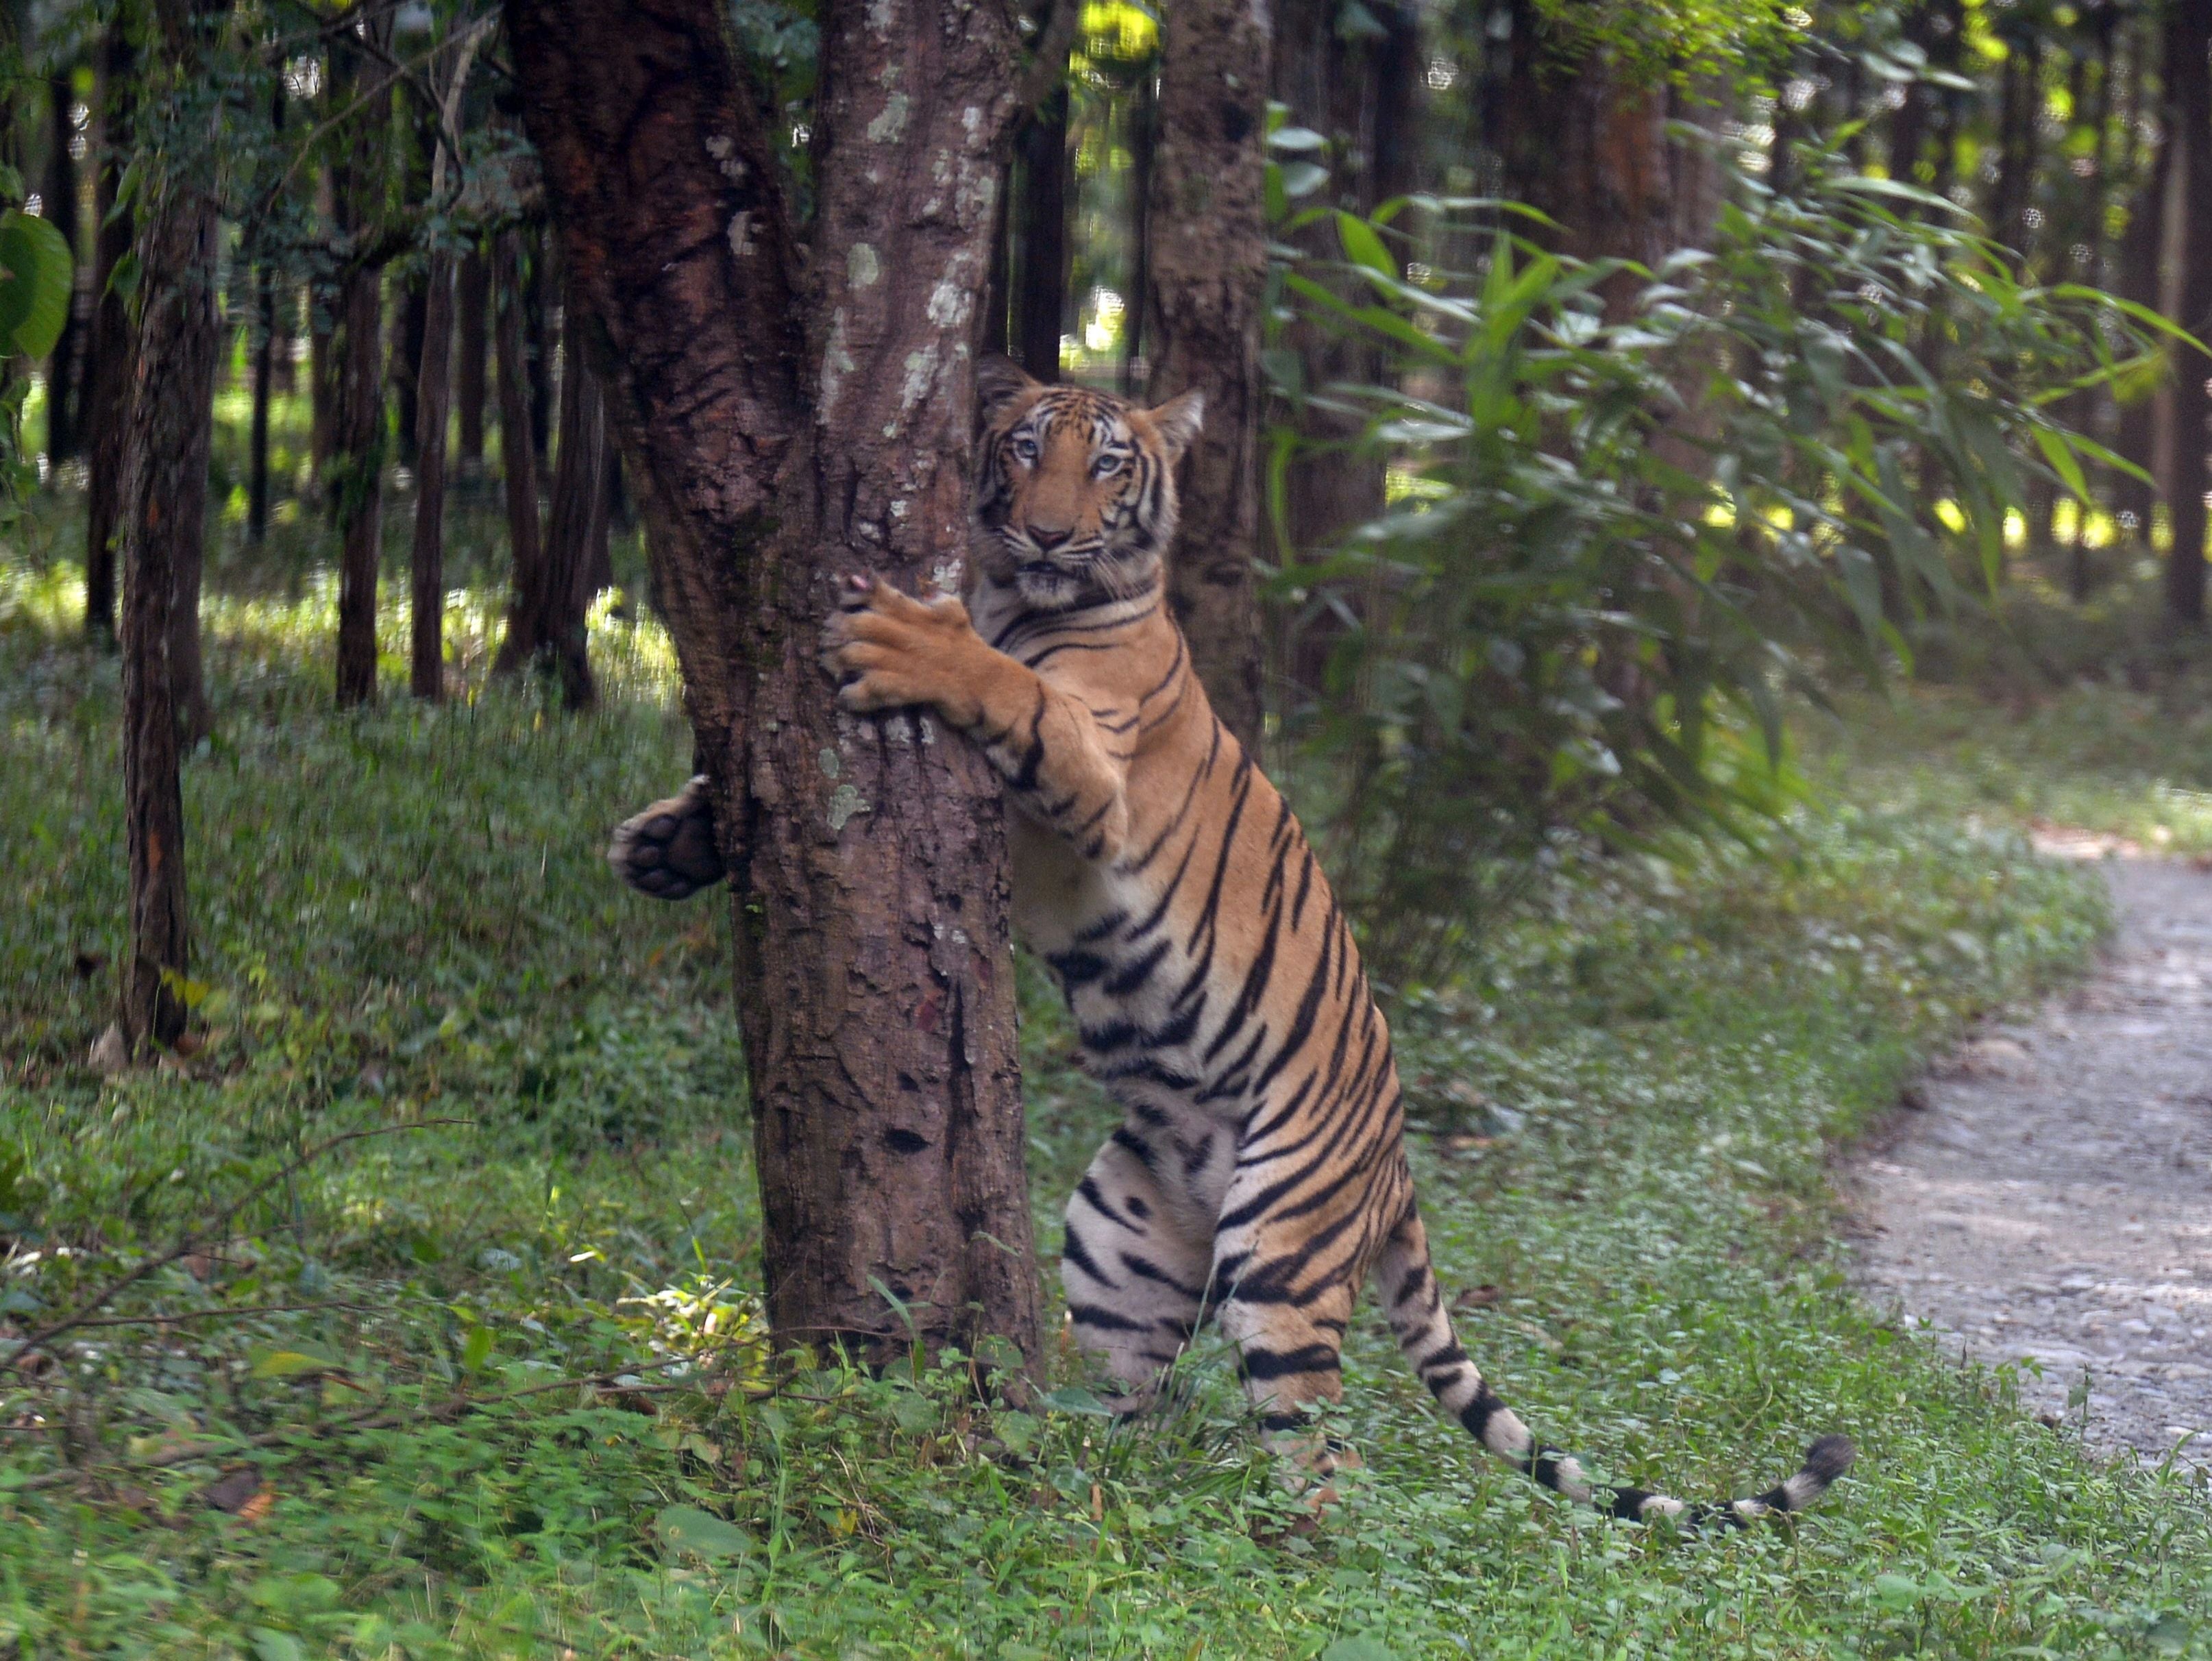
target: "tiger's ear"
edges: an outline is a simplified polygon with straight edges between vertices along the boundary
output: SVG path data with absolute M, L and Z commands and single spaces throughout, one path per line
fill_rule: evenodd
M 975 375 L 979 417 L 988 423 L 1008 405 L 1029 392 L 1044 390 L 1042 385 L 1007 357 L 994 354 L 981 357 L 976 364 Z
M 1171 465 L 1181 459 L 1200 432 L 1204 411 L 1204 393 L 1194 389 L 1183 393 L 1146 412 L 1147 417 L 1160 435 Z

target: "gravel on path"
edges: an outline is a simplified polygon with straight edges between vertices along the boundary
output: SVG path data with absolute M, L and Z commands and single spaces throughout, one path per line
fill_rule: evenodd
M 2093 976 L 2029 1019 L 1990 1030 L 1961 1047 L 1911 1092 L 1890 1131 L 1856 1159 L 1845 1180 L 1861 1232 L 1856 1256 L 1862 1285 L 1876 1304 L 1955 1337 L 1973 1358 L 1993 1364 L 2035 1360 L 2043 1374 L 2021 1373 L 2023 1404 L 2050 1421 L 2081 1425 L 2093 1450 L 2162 1458 L 2194 1432 L 2182 1458 L 2212 1467 L 2212 873 L 2077 839 L 2052 839 L 2050 852 L 2096 855 L 2116 902 L 2117 933 Z

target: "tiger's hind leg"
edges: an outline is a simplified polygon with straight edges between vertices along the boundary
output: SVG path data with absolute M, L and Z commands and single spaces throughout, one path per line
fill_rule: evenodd
M 1100 1357 L 1123 1392 L 1115 1405 L 1123 1412 L 1139 1412 L 1151 1404 L 1163 1372 L 1182 1354 L 1202 1316 L 1212 1244 L 1188 1238 L 1154 1176 L 1146 1145 L 1124 1129 L 1102 1147 L 1067 1204 L 1061 1269 L 1071 1323 L 1079 1347 Z
M 617 875 L 630 886 L 651 897 L 670 901 L 681 900 L 722 879 L 727 874 L 716 838 L 714 810 L 704 776 L 694 776 L 678 795 L 655 803 L 616 827 L 605 856 Z

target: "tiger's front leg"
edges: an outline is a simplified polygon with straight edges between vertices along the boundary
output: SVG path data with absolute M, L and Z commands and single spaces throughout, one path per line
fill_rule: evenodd
M 840 599 L 843 609 L 824 625 L 823 666 L 845 679 L 837 695 L 841 707 L 857 715 L 913 705 L 925 706 L 977 743 L 1025 811 L 1066 837 L 1086 860 L 1114 860 L 1121 854 L 1128 830 L 1123 770 L 1108 750 L 1096 720 L 1079 699 L 1051 685 L 1040 674 L 988 645 L 975 630 L 964 605 L 955 597 L 915 599 L 878 580 L 855 577 Z

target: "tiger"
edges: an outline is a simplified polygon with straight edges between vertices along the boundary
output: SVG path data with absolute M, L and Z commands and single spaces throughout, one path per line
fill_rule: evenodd
M 1852 1464 L 1853 1444 L 1838 1434 L 1814 1440 L 1796 1473 L 1757 1496 L 1700 1506 L 1633 1487 L 1600 1488 L 1575 1458 L 1534 1438 L 1457 1342 L 1416 1202 L 1389 1028 L 1370 989 L 1353 933 L 1289 804 L 1214 713 L 1164 594 L 1164 563 L 1178 524 L 1177 464 L 1200 429 L 1202 395 L 1189 392 L 1151 409 L 1080 386 L 1041 384 L 1002 359 L 978 366 L 981 427 L 967 596 L 914 597 L 872 575 L 846 576 L 820 647 L 840 707 L 858 717 L 926 709 L 979 747 L 1003 782 L 1008 814 L 1015 931 L 1055 977 L 1077 1029 L 1083 1062 L 1124 1114 L 1067 1201 L 1060 1262 L 1067 1320 L 1077 1344 L 1103 1365 L 1117 1412 L 1140 1412 L 1207 1322 L 1228 1339 L 1265 1445 L 1322 1486 L 1351 1454 L 1313 1424 L 1313 1409 L 1341 1400 L 1341 1349 L 1361 1287 L 1375 1285 L 1400 1348 L 1437 1400 L 1484 1448 L 1561 1496 L 1626 1520 L 1732 1525 L 1807 1508 Z M 608 855 L 624 880 L 662 898 L 693 892 L 721 874 L 702 780 L 621 826 Z

